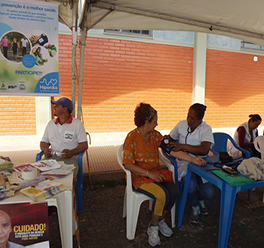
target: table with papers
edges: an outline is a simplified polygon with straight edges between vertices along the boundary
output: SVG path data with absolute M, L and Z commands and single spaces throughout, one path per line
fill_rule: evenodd
M 58 182 L 63 183 L 66 188 L 66 190 L 52 197 L 45 200 L 48 204 L 48 206 L 56 206 L 57 208 L 59 224 L 60 229 L 62 248 L 72 248 L 73 244 L 73 198 L 72 194 L 73 186 L 73 175 L 72 173 L 64 177 L 53 180 Z M 21 194 L 19 194 L 12 197 L 1 200 L 0 204 L 7 204 L 27 202 L 34 202 L 29 198 Z

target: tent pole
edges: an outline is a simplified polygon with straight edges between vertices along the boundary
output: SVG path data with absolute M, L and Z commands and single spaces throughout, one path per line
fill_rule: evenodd
M 77 117 L 80 121 L 81 117 L 81 113 L 82 95 L 83 77 L 84 58 L 85 49 L 87 33 L 87 29 L 85 26 L 81 31 L 81 42 L 80 59 L 79 77 L 78 92 L 78 108 Z
M 205 91 L 206 71 L 206 62 L 207 42 L 207 34 L 203 33 L 197 33 L 196 31 L 194 38 L 194 45 L 193 66 L 193 82 L 192 99 L 192 103 L 200 103 L 204 104 L 205 100 Z
M 77 24 L 78 8 L 78 4 L 79 0 L 73 2 L 73 8 L 72 13 L 73 11 L 72 23 L 73 27 L 72 25 L 72 83 L 71 87 L 72 91 L 72 95 L 71 97 L 73 104 L 73 109 L 72 116 L 75 117 L 75 89 L 76 83 L 75 85 L 76 79 L 76 57 L 77 39 Z

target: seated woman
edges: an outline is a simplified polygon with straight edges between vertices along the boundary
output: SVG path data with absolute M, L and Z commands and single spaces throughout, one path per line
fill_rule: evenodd
M 177 125 L 174 127 L 170 133 L 169 138 L 171 142 L 170 145 L 173 151 L 182 150 L 187 152 L 191 157 L 200 156 L 205 156 L 209 153 L 210 148 L 214 143 L 212 128 L 203 120 L 207 107 L 204 105 L 199 103 L 195 103 L 189 107 L 189 108 L 186 120 L 179 121 Z M 204 201 L 206 199 L 212 199 L 216 193 L 216 189 L 214 185 L 203 178 L 193 173 L 192 172 L 190 184 L 188 192 L 188 199 L 193 210 L 190 218 L 190 222 L 197 224 L 199 223 L 199 214 L 207 215 L 208 211 Z M 181 160 L 177 160 L 178 170 L 178 180 L 185 184 L 186 177 L 188 164 L 188 161 Z M 177 139 L 179 143 L 174 143 Z
M 249 118 L 248 122 L 245 122 L 240 125 L 239 126 L 236 131 L 233 138 L 236 144 L 240 147 L 250 152 L 251 153 L 251 157 L 261 157 L 260 153 L 255 149 L 254 145 L 254 141 L 255 139 L 258 135 L 258 127 L 261 123 L 262 119 L 261 119 L 260 115 L 256 114 L 252 115 L 253 114 L 249 115 L 250 120 Z M 242 156 L 242 153 L 234 147 L 232 143 L 230 145 L 229 151 L 229 155 L 232 156 Z
M 163 137 L 155 128 L 158 124 L 157 121 L 158 119 L 157 112 L 151 105 L 144 103 L 140 103 L 135 110 L 134 121 L 137 128 L 128 133 L 124 143 L 123 158 L 123 164 L 125 168 L 131 171 L 133 188 L 139 192 L 147 195 L 154 199 L 153 208 L 152 219 L 149 224 L 147 232 L 149 236 L 148 240 L 150 245 L 153 246 L 160 244 L 159 231 L 166 237 L 170 237 L 173 233 L 171 229 L 166 225 L 164 218 L 166 214 L 170 211 L 177 199 L 179 192 L 175 182 L 164 182 L 164 176 L 157 171 L 163 169 L 159 163 L 159 156 L 158 149 L 162 141 Z M 169 155 L 195 163 L 199 165 L 205 165 L 206 162 L 201 157 L 192 157 L 182 151 L 172 152 Z M 154 182 L 144 182 L 144 178 L 149 178 L 154 180 Z

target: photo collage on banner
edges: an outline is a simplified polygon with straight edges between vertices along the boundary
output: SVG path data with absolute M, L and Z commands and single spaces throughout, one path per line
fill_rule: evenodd
M 48 213 L 48 207 L 46 202 L 38 203 L 28 203 L 0 204 L 0 218 L 1 232 L 0 241 L 1 247 L 5 244 L 3 247 L 13 247 L 42 248 L 49 248 L 49 236 Z
M 13 95 L 43 95 L 52 96 L 59 95 L 59 76 L 58 53 L 58 5 L 53 3 L 49 3 L 37 1 L 31 1 L 29 2 L 17 0 L 10 1 L 0 0 L 0 61 L 1 65 L 0 74 L 0 94 Z

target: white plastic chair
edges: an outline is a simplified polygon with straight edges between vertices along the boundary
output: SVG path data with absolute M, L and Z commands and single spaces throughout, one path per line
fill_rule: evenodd
M 125 171 L 127 179 L 127 184 L 124 197 L 123 216 L 124 217 L 126 217 L 126 233 L 127 239 L 132 240 L 134 239 L 138 219 L 139 211 L 142 202 L 147 201 L 145 200 L 150 200 L 149 208 L 151 210 L 153 199 L 141 193 L 134 191 L 132 187 L 131 173 L 128 169 L 127 171 L 122 164 L 122 160 L 123 144 L 119 147 L 117 154 L 117 159 L 119 164 L 121 168 Z M 160 158 L 164 164 L 168 167 L 168 169 L 172 171 L 172 172 L 174 176 L 174 167 L 161 155 L 161 151 L 159 149 Z M 174 229 L 175 225 L 175 203 L 173 207 L 171 210 L 171 216 L 172 226 Z
M 261 158 L 263 161 L 264 157 L 264 136 L 257 136 L 254 141 L 254 145 L 256 150 L 261 153 Z

